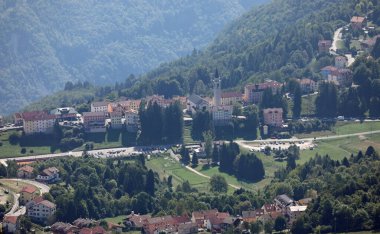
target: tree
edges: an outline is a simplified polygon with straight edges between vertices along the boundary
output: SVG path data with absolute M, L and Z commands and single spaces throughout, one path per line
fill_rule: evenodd
M 306 215 L 303 215 L 297 219 L 292 225 L 291 229 L 291 233 L 296 234 L 312 233 L 312 229 L 310 225 L 311 224 L 308 224 L 306 219 L 305 216 Z
M 302 96 L 300 84 L 297 81 L 297 85 L 294 87 L 293 96 L 293 119 L 297 119 L 300 118 L 301 114 L 302 104 Z
M 286 229 L 286 221 L 285 217 L 281 215 L 282 216 L 278 216 L 275 220 L 274 225 L 274 229 L 277 231 L 281 231 L 285 229 Z
M 220 175 L 213 175 L 210 180 L 210 191 L 213 192 L 222 193 L 226 193 L 228 189 L 228 185 L 224 177 Z
M 321 117 L 332 118 L 336 117 L 337 113 L 338 100 L 337 95 L 337 89 L 335 85 L 331 83 L 322 83 L 320 86 L 320 90 L 317 97 L 315 101 L 316 108 L 316 112 L 317 116 Z
M 265 174 L 265 172 L 263 164 L 261 160 L 254 154 L 242 154 L 236 159 L 234 163 L 236 170 L 235 175 L 240 179 L 242 179 L 250 181 L 258 181 L 264 178 Z
M 217 164 L 219 161 L 219 149 L 217 145 L 214 145 L 213 148 L 212 158 L 212 162 L 213 164 Z
M 208 159 L 208 164 L 210 164 L 210 160 L 212 155 L 213 141 L 214 138 L 212 132 L 210 131 L 206 131 L 208 132 L 203 132 L 203 137 L 205 144 L 204 143 L 204 148 L 206 155 L 207 161 Z
M 150 169 L 148 172 L 146 182 L 146 191 L 149 195 L 154 196 L 155 194 L 155 180 L 153 171 Z
M 376 38 L 376 41 L 374 46 L 371 52 L 372 56 L 376 59 L 378 59 L 380 56 L 380 42 L 379 38 Z
M 185 147 L 184 143 L 181 147 L 180 153 L 182 158 L 181 159 L 182 163 L 186 165 L 188 165 L 190 162 L 190 157 L 189 150 Z
M 15 145 L 19 143 L 20 139 L 20 137 L 18 133 L 14 132 L 9 136 L 9 140 L 8 138 L 10 144 Z
M 194 167 L 198 166 L 198 157 L 195 151 L 192 156 L 192 167 Z
M 0 177 L 7 177 L 8 173 L 7 172 L 7 168 L 2 164 L 0 164 Z
M 273 231 L 273 222 L 271 221 L 269 221 L 265 223 L 264 226 L 264 230 L 266 234 L 271 234 Z

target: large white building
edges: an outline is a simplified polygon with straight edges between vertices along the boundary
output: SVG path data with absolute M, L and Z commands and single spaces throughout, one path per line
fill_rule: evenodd
M 28 112 L 22 113 L 23 125 L 23 127 L 25 134 L 44 133 L 51 133 L 53 130 L 56 119 L 55 116 L 42 111 L 39 111 L 35 112 Z
M 45 200 L 41 197 L 36 197 L 36 198 L 26 204 L 27 211 L 27 215 L 33 220 L 46 223 L 48 221 L 52 218 L 56 211 L 56 205 L 53 203 L 47 200 Z
M 231 106 L 213 106 L 211 109 L 213 120 L 215 122 L 223 122 L 230 121 L 232 118 L 233 107 Z
M 108 112 L 108 104 L 110 103 L 106 102 L 92 102 L 91 105 L 91 112 Z
M 138 111 L 132 109 L 130 110 L 125 112 L 125 124 L 128 131 L 132 132 L 136 132 L 138 130 L 139 122 L 139 116 Z

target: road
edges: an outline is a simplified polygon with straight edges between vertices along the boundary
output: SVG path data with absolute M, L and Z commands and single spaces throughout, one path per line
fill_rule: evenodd
M 250 145 L 250 144 L 255 143 L 265 143 L 267 144 L 271 142 L 298 142 L 302 141 L 307 142 L 311 142 L 315 141 L 322 140 L 336 139 L 349 137 L 356 136 L 368 135 L 373 134 L 380 133 L 380 130 L 376 130 L 374 131 L 370 131 L 358 133 L 339 135 L 325 136 L 313 138 L 301 138 L 281 139 L 276 139 L 256 140 L 250 141 L 240 140 L 234 141 L 237 143 L 241 146 L 245 148 L 251 149 L 255 148 Z
M 14 193 L 15 192 L 10 191 L 9 192 L 13 197 L 13 205 L 10 211 L 4 215 L 10 215 L 14 214 L 19 207 L 19 199 L 18 201 L 19 195 Z
M 17 181 L 29 184 L 35 186 L 40 190 L 41 194 L 48 193 L 50 191 L 50 187 L 45 184 L 32 180 L 21 179 L 11 178 L 9 179 L 0 179 L 0 182 L 5 181 Z
M 341 32 L 343 29 L 343 27 L 339 28 L 334 32 L 334 34 L 332 44 L 332 46 L 330 48 L 330 53 L 334 52 L 333 56 L 334 55 L 336 55 L 336 53 L 338 45 L 338 41 L 342 40 L 341 39 Z
M 338 42 L 342 40 L 342 33 L 343 27 L 339 28 L 334 32 L 334 34 L 332 44 L 332 46 L 330 48 L 330 54 L 335 56 L 339 55 L 335 52 L 337 52 Z M 345 56 L 347 59 L 347 66 L 349 66 L 355 62 L 355 58 L 350 54 L 345 54 Z
M 22 215 L 26 213 L 26 208 L 23 206 L 20 207 L 19 204 L 19 194 L 17 194 L 11 191 L 9 191 L 10 193 L 13 197 L 13 205 L 11 209 L 6 215 Z M 22 181 L 22 182 L 36 186 L 40 191 L 41 194 L 48 193 L 50 189 L 47 185 L 40 183 L 36 181 L 21 179 L 0 179 L 0 182 L 9 180 L 14 181 Z

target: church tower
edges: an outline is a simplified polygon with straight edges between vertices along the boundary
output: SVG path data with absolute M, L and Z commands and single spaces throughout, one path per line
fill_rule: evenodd
M 221 79 L 219 77 L 215 77 L 213 80 L 213 95 L 214 93 L 213 102 L 214 106 L 220 106 L 221 104 Z

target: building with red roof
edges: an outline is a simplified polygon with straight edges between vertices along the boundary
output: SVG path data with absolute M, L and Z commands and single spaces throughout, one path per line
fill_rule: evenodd
M 30 185 L 26 185 L 28 186 L 23 187 L 21 191 L 20 192 L 20 198 L 19 196 L 20 202 L 21 204 L 25 204 L 31 201 L 37 197 L 39 191 L 38 190 L 35 186 Z
M 20 178 L 27 178 L 29 179 L 34 178 L 34 168 L 28 165 L 26 165 L 22 167 L 17 170 L 17 177 Z
M 46 112 L 42 111 L 36 111 L 32 112 L 25 112 L 21 114 L 23 122 L 23 127 L 25 134 L 46 133 L 51 133 L 53 130 L 56 119 L 55 115 L 52 115 Z
M 5 215 L 3 221 L 3 230 L 5 230 L 10 233 L 15 233 L 19 228 L 19 216 L 9 216 Z

